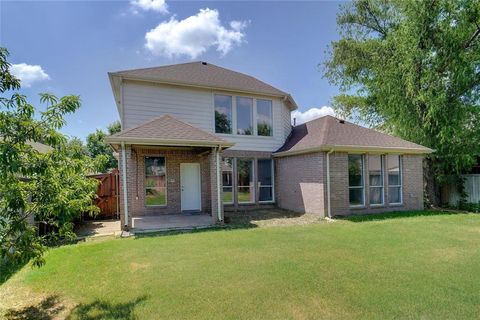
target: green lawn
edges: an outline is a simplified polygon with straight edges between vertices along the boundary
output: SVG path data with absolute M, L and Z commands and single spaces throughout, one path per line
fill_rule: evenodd
M 42 297 L 51 299 L 19 312 L 50 310 L 62 302 L 64 307 L 59 314 L 70 314 L 69 319 L 315 319 L 323 318 L 366 319 L 412 318 L 417 319 L 480 318 L 480 215 L 464 214 L 426 213 L 422 215 L 412 213 L 406 216 L 394 214 L 378 220 L 379 216 L 300 226 L 270 227 L 202 232 L 162 236 L 96 241 L 62 247 L 48 251 L 46 265 L 40 269 L 25 267 L 0 287 L 0 308 L 7 308 L 9 301 L 27 300 L 30 304 Z

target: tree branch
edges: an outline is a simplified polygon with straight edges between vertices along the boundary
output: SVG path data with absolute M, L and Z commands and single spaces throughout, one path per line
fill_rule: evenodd
M 477 27 L 477 29 L 466 43 L 465 42 L 464 48 L 466 49 L 470 47 L 470 46 L 480 34 L 480 27 L 478 23 L 476 21 L 475 24 Z

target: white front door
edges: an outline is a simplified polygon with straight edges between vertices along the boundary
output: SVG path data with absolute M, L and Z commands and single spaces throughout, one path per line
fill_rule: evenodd
M 200 163 L 180 163 L 180 173 L 181 195 L 181 211 L 201 211 L 201 192 L 200 169 Z

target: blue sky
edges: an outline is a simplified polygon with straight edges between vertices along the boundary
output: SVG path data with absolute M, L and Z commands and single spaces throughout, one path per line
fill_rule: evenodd
M 336 28 L 336 16 L 341 2 L 333 1 L 301 2 L 225 2 L 189 2 L 154 0 L 133 0 L 129 1 L 71 1 L 26 2 L 0 1 L 0 45 L 8 48 L 10 52 L 10 62 L 15 64 L 29 86 L 21 90 L 38 106 L 38 92 L 51 92 L 58 95 L 77 94 L 81 96 L 82 108 L 67 119 L 68 124 L 62 131 L 68 135 L 83 138 L 97 128 L 103 128 L 119 118 L 106 72 L 135 68 L 202 60 L 254 76 L 292 94 L 303 113 L 311 108 L 328 106 L 338 90 L 323 79 L 318 64 L 324 61 L 328 44 L 339 37 Z M 148 43 L 145 36 L 148 32 L 156 28 Z

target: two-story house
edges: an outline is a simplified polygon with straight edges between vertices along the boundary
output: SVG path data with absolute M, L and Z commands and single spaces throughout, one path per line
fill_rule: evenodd
M 225 212 L 276 206 L 296 211 L 314 213 L 322 217 L 380 211 L 423 208 L 422 157 L 432 151 L 428 148 L 328 116 L 292 128 L 290 114 L 298 107 L 291 95 L 250 76 L 204 62 L 181 64 L 108 73 L 122 125 L 122 131 L 108 138 L 108 142 L 119 152 L 122 226 L 131 226 L 132 217 L 146 215 L 181 214 L 198 212 L 211 215 L 213 222 L 224 221 Z

